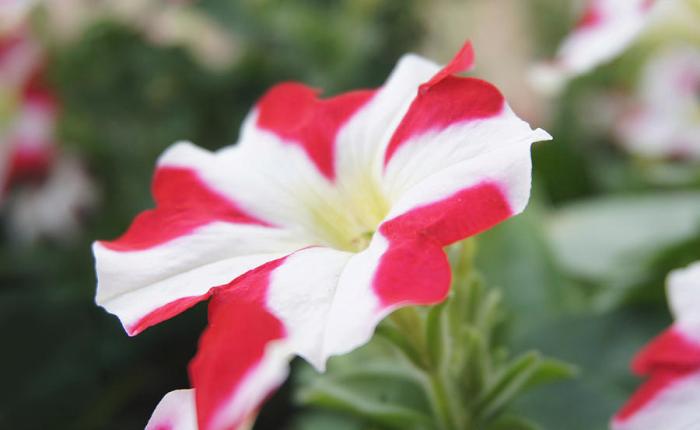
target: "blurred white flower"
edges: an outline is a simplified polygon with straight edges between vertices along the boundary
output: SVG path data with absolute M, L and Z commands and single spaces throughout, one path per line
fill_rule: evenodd
M 78 213 L 92 205 L 95 199 L 95 191 L 76 160 L 61 155 L 55 137 L 55 132 L 59 109 L 59 103 L 52 90 L 45 83 L 43 77 L 45 59 L 41 48 L 25 25 L 19 25 L 10 32 L 0 34 L 0 209 L 7 218 L 6 227 L 10 236 L 22 242 L 29 242 L 41 237 L 67 239 L 75 234 L 79 226 Z
M 676 270 L 669 275 L 667 293 L 674 323 L 637 354 L 632 363 L 632 368 L 635 373 L 646 378 L 644 382 L 617 413 L 611 423 L 612 430 L 690 430 L 697 429 L 700 422 L 700 262 L 696 262 L 684 268 Z
M 700 1 L 696 0 L 588 0 L 585 5 L 573 30 L 562 42 L 554 58 L 535 65 L 530 72 L 530 80 L 533 86 L 545 94 L 557 94 L 569 80 L 589 72 L 599 66 L 616 58 L 642 37 L 646 37 L 658 32 L 671 34 L 685 29 L 697 33 L 700 28 Z
M 64 241 L 69 240 L 79 233 L 81 225 L 81 214 L 96 203 L 97 196 L 96 189 L 77 159 L 69 156 L 63 156 L 54 163 L 45 182 L 38 186 L 23 187 L 15 191 L 10 198 L 8 206 L 8 223 L 9 233 L 17 242 L 29 243 L 41 238 L 47 238 Z
M 114 21 L 129 27 L 143 34 L 150 42 L 160 46 L 182 46 L 202 65 L 218 70 L 229 66 L 236 61 L 239 51 L 237 39 L 230 30 L 223 27 L 205 13 L 194 7 L 188 1 L 154 0 L 54 0 L 44 4 L 51 32 L 61 40 L 71 40 L 81 35 L 88 26 L 97 21 L 103 20 Z
M 700 48 L 689 45 L 678 45 L 668 47 L 651 58 L 645 66 L 638 87 L 635 103 L 631 109 L 625 113 L 616 130 L 621 143 L 631 152 L 645 157 L 656 158 L 676 158 L 700 160 Z

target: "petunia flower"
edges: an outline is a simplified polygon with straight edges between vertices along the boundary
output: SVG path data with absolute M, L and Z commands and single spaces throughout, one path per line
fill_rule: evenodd
M 32 37 L 28 27 L 20 25 L 10 32 L 0 35 L 0 208 L 6 215 L 6 227 L 9 235 L 21 242 L 28 243 L 40 237 L 49 237 L 61 240 L 71 239 L 80 226 L 80 212 L 93 204 L 96 197 L 95 189 L 78 160 L 61 153 L 56 142 L 55 131 L 59 110 L 59 103 L 53 91 L 44 80 L 45 60 L 41 47 Z
M 51 36 L 68 42 L 77 38 L 92 24 L 105 20 L 119 23 L 137 32 L 154 45 L 168 47 L 177 46 L 185 48 L 191 56 L 203 66 L 216 70 L 226 69 L 239 58 L 240 53 L 238 36 L 229 29 L 222 26 L 208 14 L 193 6 L 191 1 L 169 0 L 125 0 L 113 1 L 91 0 L 52 0 L 41 5 L 47 19 L 47 26 Z
M 0 198 L 14 184 L 26 181 L 36 181 L 46 176 L 54 155 L 54 129 L 58 112 L 56 100 L 52 92 L 42 81 L 43 61 L 40 47 L 32 39 L 25 28 L 19 28 L 16 32 L 0 35 Z
M 652 57 L 646 65 L 640 82 L 635 106 L 624 115 L 617 128 L 617 133 L 622 143 L 629 151 L 646 157 L 663 158 L 678 158 L 700 160 L 700 49 L 689 45 L 679 45 L 669 47 Z
M 124 235 L 114 241 L 94 243 L 98 281 L 96 302 L 118 317 L 131 336 L 178 314 L 197 303 L 209 298 L 209 321 L 189 370 L 194 390 L 167 395 L 152 416 L 148 428 L 193 428 L 180 422 L 196 416 L 200 430 L 239 428 L 253 419 L 262 402 L 287 376 L 289 359 L 298 354 L 322 371 L 329 356 L 346 353 L 369 341 L 378 322 L 402 306 L 435 304 L 445 299 L 450 285 L 450 269 L 443 247 L 480 232 L 524 210 L 529 197 L 531 170 L 530 147 L 533 142 L 552 138 L 544 130 L 533 130 L 513 113 L 498 90 L 486 81 L 454 75 L 472 66 L 473 52 L 468 44 L 443 68 L 412 54 L 402 58 L 384 85 L 376 90 L 358 90 L 322 100 L 316 90 L 297 83 L 281 83 L 268 91 L 245 119 L 238 144 L 212 153 L 188 143 L 177 143 L 160 157 L 152 186 L 156 207 L 139 215 Z M 196 414 L 180 411 L 188 405 L 196 405 Z
M 655 3 L 669 3 L 677 0 L 587 0 L 586 6 L 573 30 L 562 42 L 554 59 L 547 63 L 538 65 L 533 71 L 533 80 L 535 85 L 546 91 L 555 92 L 569 79 L 588 72 L 600 65 L 615 58 L 631 45 L 652 20 L 652 11 L 658 9 Z
M 646 376 L 647 380 L 613 419 L 612 428 L 616 430 L 690 430 L 700 427 L 700 262 L 696 262 L 686 268 L 672 272 L 668 280 L 668 296 L 675 323 L 638 354 L 633 363 L 633 369 L 637 374 Z

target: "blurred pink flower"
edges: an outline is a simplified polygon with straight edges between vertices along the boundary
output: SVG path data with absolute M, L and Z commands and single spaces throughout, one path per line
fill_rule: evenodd
M 216 70 L 224 69 L 235 62 L 239 54 L 238 38 L 231 30 L 224 27 L 203 11 L 191 5 L 192 1 L 166 0 L 53 0 L 42 4 L 51 34 L 61 40 L 70 40 L 80 36 L 89 25 L 102 20 L 116 21 L 139 32 L 150 42 L 159 46 L 182 46 L 201 64 Z
M 554 59 L 539 65 L 533 70 L 532 77 L 534 84 L 545 91 L 552 92 L 557 90 L 569 79 L 588 72 L 599 65 L 613 59 L 625 50 L 651 21 L 652 13 L 656 8 L 657 0 L 587 0 L 586 5 L 574 29 L 562 42 Z M 667 2 L 675 0 L 663 0 Z
M 159 160 L 152 187 L 157 207 L 139 215 L 125 234 L 115 241 L 94 243 L 98 281 L 96 302 L 117 316 L 132 336 L 209 298 L 209 322 L 189 371 L 194 391 L 170 393 L 156 409 L 147 428 L 191 428 L 195 414 L 201 430 L 239 428 L 251 421 L 265 398 L 287 377 L 289 359 L 298 354 L 322 371 L 329 356 L 345 353 L 367 342 L 381 319 L 400 306 L 440 303 L 448 294 L 451 272 L 443 247 L 478 233 L 524 210 L 529 197 L 531 173 L 530 147 L 533 142 L 551 138 L 544 130 L 533 130 L 513 113 L 498 90 L 486 81 L 453 75 L 472 66 L 473 54 L 469 44 L 443 69 L 422 57 L 408 55 L 401 59 L 386 83 L 380 89 L 354 91 L 326 99 L 318 99 L 318 91 L 296 83 L 281 83 L 264 94 L 244 123 L 239 144 L 212 153 L 183 142 L 172 146 Z M 196 414 L 182 412 L 189 405 L 196 405 Z
M 56 100 L 51 90 L 44 84 L 42 75 L 43 61 L 40 47 L 31 38 L 27 30 L 21 27 L 18 31 L 0 36 L 0 122 L 0 189 L 0 197 L 13 185 L 23 181 L 44 179 L 54 156 L 54 131 L 58 108 Z
M 623 145 L 631 152 L 645 157 L 662 158 L 676 158 L 700 160 L 700 48 L 688 45 L 666 47 L 662 52 L 653 55 L 644 68 L 633 107 L 624 116 L 617 127 L 617 133 Z
M 647 380 L 613 419 L 612 428 L 616 430 L 689 430 L 699 428 L 700 424 L 700 262 L 696 262 L 684 269 L 672 272 L 668 280 L 668 296 L 675 323 L 638 354 L 633 363 L 633 369 L 637 374 L 646 376 Z
M 0 209 L 7 213 L 7 226 L 11 235 L 22 242 L 29 242 L 43 236 L 59 239 L 68 239 L 79 230 L 79 212 L 93 204 L 95 192 L 82 167 L 76 160 L 61 154 L 55 139 L 55 131 L 59 110 L 59 104 L 52 90 L 47 85 L 44 79 L 45 63 L 41 47 L 35 42 L 26 26 L 19 25 L 11 32 L 0 35 Z

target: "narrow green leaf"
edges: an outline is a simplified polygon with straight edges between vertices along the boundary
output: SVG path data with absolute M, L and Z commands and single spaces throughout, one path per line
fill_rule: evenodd
M 397 351 L 398 351 L 413 365 L 420 369 L 424 369 L 428 366 L 424 358 L 418 350 L 414 347 L 413 343 L 408 340 L 401 331 L 392 325 L 384 323 L 379 325 L 375 333 L 380 336 L 385 338 L 391 345 L 395 346 Z
M 524 354 L 517 358 L 508 366 L 499 373 L 495 380 L 485 391 L 476 408 L 476 413 L 484 421 L 490 420 L 508 404 L 518 392 L 520 392 L 527 383 L 542 361 L 541 355 L 537 352 L 532 351 Z
M 433 367 L 441 367 L 443 359 L 448 352 L 449 345 L 447 345 L 447 340 L 445 336 L 444 323 L 444 317 L 446 305 L 443 303 L 430 308 L 426 320 L 426 341 L 428 358 Z
M 320 382 L 302 390 L 300 394 L 300 400 L 304 403 L 355 415 L 392 428 L 405 429 L 427 428 L 431 421 L 429 417 L 415 410 L 401 406 L 378 401 L 346 389 L 336 384 L 325 382 Z
M 500 418 L 495 421 L 487 427 L 487 430 L 541 430 L 540 426 L 530 421 L 520 417 L 506 416 L 507 417 Z
M 566 362 L 550 358 L 543 358 L 540 362 L 537 368 L 532 374 L 526 383 L 523 387 L 523 390 L 531 389 L 537 386 L 557 381 L 574 378 L 579 372 L 578 367 Z
M 464 364 L 461 370 L 461 384 L 463 388 L 464 397 L 469 404 L 475 402 L 485 383 L 486 376 L 489 374 L 489 361 L 488 352 L 482 334 L 474 328 L 468 327 L 464 327 L 462 336 L 465 354 L 463 360 Z

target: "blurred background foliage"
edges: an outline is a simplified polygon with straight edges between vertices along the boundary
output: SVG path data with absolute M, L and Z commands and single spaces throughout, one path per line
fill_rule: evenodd
M 546 100 L 526 88 L 527 66 L 536 58 L 550 56 L 575 19 L 575 3 L 556 0 L 341 0 L 337 1 L 205 0 L 190 5 L 226 32 L 233 53 L 229 64 L 212 67 L 196 58 L 185 44 L 157 44 L 140 28 L 106 14 L 86 24 L 75 38 L 62 39 L 53 34 L 49 12 L 36 12 L 31 22 L 48 51 L 48 79 L 59 95 L 61 111 L 58 133 L 63 150 L 80 156 L 97 188 L 99 202 L 82 215 L 82 231 L 68 242 L 42 238 L 26 244 L 5 230 L 0 238 L 0 328 L 4 346 L 0 359 L 5 377 L 0 402 L 0 429 L 140 429 L 164 393 L 188 385 L 186 367 L 207 317 L 203 306 L 129 339 L 114 318 L 93 304 L 95 280 L 90 244 L 95 239 L 112 239 L 124 231 L 135 214 L 152 205 L 148 186 L 156 158 L 170 143 L 185 139 L 211 149 L 235 142 L 240 124 L 255 100 L 271 85 L 282 80 L 298 80 L 320 88 L 328 95 L 354 88 L 379 86 L 402 53 L 415 50 L 444 63 L 465 39 L 474 39 L 478 66 L 474 73 L 498 83 L 518 114 L 549 131 L 556 140 L 534 147 L 534 195 L 527 212 L 479 236 L 477 264 L 488 285 L 501 288 L 507 310 L 505 343 L 513 352 L 535 349 L 578 366 L 577 378 L 531 391 L 520 398 L 514 409 L 546 429 L 588 430 L 606 428 L 609 418 L 639 382 L 627 369 L 632 355 L 670 321 L 664 298 L 664 277 L 669 271 L 700 258 L 700 176 L 697 165 L 639 159 L 624 152 L 598 116 L 597 95 L 632 88 L 643 51 L 643 46 L 573 83 L 556 100 Z M 370 429 L 361 415 L 314 408 L 314 401 L 299 402 L 297 392 L 318 379 L 300 362 L 294 362 L 295 376 L 264 408 L 256 429 Z M 355 382 L 380 389 L 377 399 L 398 394 L 409 407 L 417 401 L 407 388 L 372 380 Z M 342 360 L 364 360 L 365 349 Z

